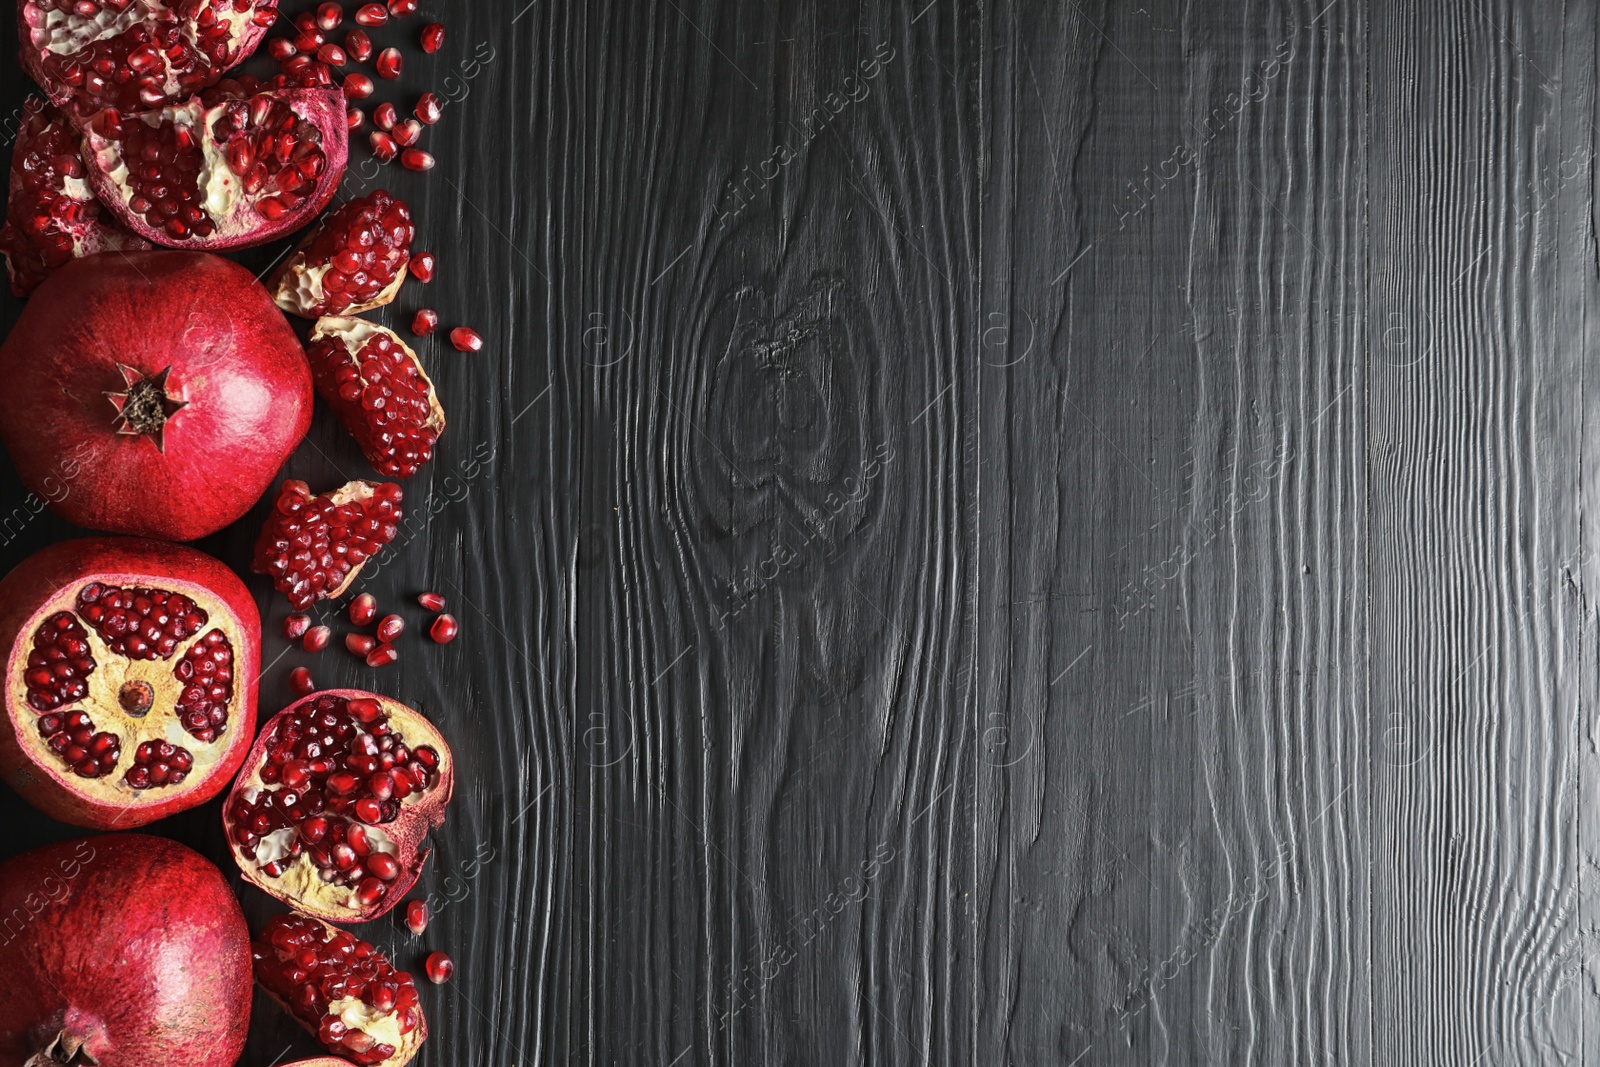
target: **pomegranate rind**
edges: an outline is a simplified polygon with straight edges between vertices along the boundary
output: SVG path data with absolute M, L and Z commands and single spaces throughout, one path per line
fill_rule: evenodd
M 368 461 L 380 473 L 390 477 L 409 478 L 428 460 L 413 465 L 398 466 L 379 449 L 369 449 L 367 439 L 367 414 L 359 401 L 349 402 L 340 397 L 333 367 L 317 357 L 319 343 L 325 341 L 342 349 L 347 363 L 359 371 L 359 355 L 363 347 L 376 335 L 384 335 L 403 352 L 410 365 L 426 387 L 429 415 L 420 429 L 431 431 L 432 440 L 428 442 L 428 457 L 446 425 L 445 413 L 434 385 L 416 353 L 393 331 L 362 319 L 343 316 L 326 316 L 318 320 L 311 333 L 308 352 L 318 393 L 335 413 L 344 427 L 361 446 Z
M 245 761 L 254 737 L 257 708 L 256 680 L 260 672 L 260 615 L 250 592 L 226 564 L 186 546 L 145 539 L 98 537 L 56 543 L 26 559 L 0 581 L 0 648 L 6 652 L 5 721 L 0 727 L 0 776 L 31 805 L 58 821 L 93 829 L 133 829 L 206 802 L 225 790 Z M 91 582 L 123 586 L 157 587 L 189 596 L 208 609 L 207 629 L 233 631 L 234 687 L 226 730 L 210 745 L 188 737 L 183 743 L 197 756 L 194 770 L 181 784 L 139 791 L 123 784 L 121 774 L 132 763 L 135 746 L 126 742 L 116 770 L 102 779 L 86 780 L 75 775 L 42 744 L 36 723 L 41 714 L 27 704 L 24 677 L 34 634 L 44 619 L 59 609 L 63 594 L 72 595 Z M 151 661 L 153 669 L 170 671 L 179 658 Z
M 107 532 L 188 542 L 211 534 L 242 517 L 261 496 L 310 427 L 314 401 L 313 381 L 300 342 L 261 284 L 243 266 L 220 257 L 186 252 L 155 251 L 95 255 L 66 264 L 37 289 L 0 351 L 0 434 L 26 487 L 69 523 Z M 186 405 L 167 420 L 160 446 L 148 436 L 117 433 L 115 408 L 105 394 L 128 388 L 119 363 L 151 376 L 172 367 L 166 391 Z
M 183 1064 L 187 1067 L 231 1067 L 242 1053 L 249 1027 L 252 991 L 250 935 L 239 903 L 220 869 L 193 850 L 167 839 L 139 834 L 113 834 L 60 842 L 13 857 L 0 866 L 0 913 L 7 917 L 6 936 L 0 940 L 0 970 L 7 988 L 0 1000 L 0 1061 L 21 1065 L 63 1030 L 84 1041 L 82 1064 Z
M 400 905 L 417 880 L 432 850 L 421 843 L 429 831 L 443 824 L 445 809 L 453 794 L 454 768 L 452 752 L 437 728 L 419 712 L 391 698 L 363 690 L 337 689 L 315 692 L 295 701 L 267 722 L 251 749 L 223 807 L 223 825 L 231 852 L 245 880 L 304 915 L 329 923 L 359 923 L 379 918 Z M 439 753 L 438 784 L 423 793 L 415 793 L 401 802 L 402 817 L 394 822 L 366 829 L 380 831 L 396 845 L 396 857 L 400 862 L 400 872 L 380 901 L 368 907 L 356 901 L 354 888 L 323 883 L 308 856 L 300 856 L 276 879 L 262 873 L 258 864 L 242 854 L 237 843 L 233 815 L 235 798 L 265 789 L 259 775 L 280 724 L 299 709 L 327 696 L 376 700 L 388 716 L 392 728 L 412 750 L 426 744 Z

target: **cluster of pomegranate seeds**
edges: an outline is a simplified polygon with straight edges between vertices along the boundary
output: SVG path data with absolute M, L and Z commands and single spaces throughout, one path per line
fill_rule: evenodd
M 375 947 L 352 934 L 302 916 L 284 915 L 271 919 L 251 947 L 256 979 L 317 1037 L 327 1049 L 360 1065 L 376 1065 L 397 1054 L 394 1045 L 379 1041 L 362 1029 L 348 1026 L 334 1005 L 351 999 L 371 1007 L 378 1016 L 396 1016 L 400 1035 L 411 1035 L 423 1022 L 418 995 L 412 975 L 398 971 Z
M 96 668 L 86 632 L 71 612 L 57 612 L 45 620 L 35 633 L 25 676 L 28 705 L 38 712 L 47 712 L 88 697 L 87 678 Z
M 342 593 L 360 566 L 395 538 L 400 527 L 402 490 L 398 484 L 351 483 L 337 492 L 314 497 L 305 481 L 285 480 L 270 517 L 257 544 L 253 564 L 256 572 L 268 575 L 296 610 L 302 610 L 319 600 Z
M 133 765 L 124 773 L 124 780 L 131 788 L 140 789 L 179 784 L 186 778 L 193 765 L 192 754 L 186 749 L 163 740 L 154 740 L 141 743 L 136 750 Z
M 38 722 L 39 733 L 47 740 L 48 747 L 60 757 L 79 777 L 96 778 L 105 776 L 113 770 L 120 756 L 120 737 L 108 732 L 96 732 L 89 716 L 80 710 L 65 713 L 53 712 L 41 716 Z
M 224 732 L 228 719 L 228 711 L 233 695 L 233 652 L 231 644 L 221 630 L 213 629 L 193 645 L 175 667 L 173 674 L 184 687 L 176 705 L 176 712 L 185 731 L 201 742 L 212 742 Z
M 181 594 L 146 588 L 127 588 L 91 583 L 80 590 L 77 600 L 77 612 L 98 634 L 112 652 L 132 659 L 147 660 L 171 658 L 180 643 L 196 634 L 208 620 L 207 613 L 190 598 Z
M 331 318 L 320 321 L 306 350 L 317 390 L 358 443 L 375 470 L 388 477 L 409 478 L 430 460 L 445 423 L 443 411 L 416 355 L 393 332 L 360 320 Z
M 270 284 L 277 302 L 285 311 L 311 318 L 371 309 L 391 302 L 406 272 L 415 231 L 408 205 L 379 189 L 366 196 L 349 201 L 326 215 L 315 231 L 278 270 Z
M 230 813 L 236 842 L 247 859 L 257 859 L 261 840 L 274 834 L 275 855 L 260 862 L 263 874 L 278 878 L 296 857 L 307 855 L 325 883 L 349 886 L 363 907 L 381 902 L 401 870 L 382 833 L 367 831 L 368 826 L 379 827 L 398 819 L 403 801 L 438 784 L 439 753 L 428 745 L 413 750 L 390 728 L 388 716 L 376 700 L 325 694 L 280 721 L 269 743 L 267 759 L 257 773 L 264 788 L 252 799 L 242 793 L 235 796 Z

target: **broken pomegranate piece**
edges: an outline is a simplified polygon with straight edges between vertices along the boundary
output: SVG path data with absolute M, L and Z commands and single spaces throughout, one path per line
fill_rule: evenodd
M 408 478 L 432 458 L 434 446 L 445 426 L 445 414 L 416 354 L 394 332 L 357 318 L 327 317 L 319 320 L 311 334 L 307 352 L 317 390 L 360 446 L 374 470 L 388 477 Z
M 208 88 L 254 51 L 277 16 L 276 0 L 18 0 L 18 34 L 23 67 L 55 103 L 81 121 L 106 107 L 131 112 L 154 108 Z
M 304 697 L 271 720 L 256 743 L 224 807 L 224 823 L 230 846 L 246 880 L 303 913 L 337 923 L 374 920 L 399 904 L 415 882 L 430 851 L 422 843 L 431 828 L 440 824 L 453 787 L 453 764 L 449 748 L 433 725 L 417 712 L 393 700 L 358 690 L 330 690 Z
M 150 244 L 115 224 L 85 183 L 86 168 L 79 154 L 79 136 L 58 110 L 37 97 L 25 101 L 10 174 L 5 223 L 0 230 L 0 253 L 5 259 L 14 294 L 27 297 L 50 273 L 74 259 L 101 251 L 148 249 Z
M 251 946 L 255 977 L 259 985 L 330 1051 L 351 1062 L 369 1067 L 401 1067 L 413 1059 L 428 1035 L 414 979 L 409 973 L 398 971 L 377 948 L 352 934 L 303 915 L 284 915 L 271 918 Z
M 403 492 L 398 484 L 353 481 L 330 493 L 314 496 L 304 481 L 286 480 L 256 545 L 252 570 L 270 577 L 296 610 L 304 610 L 317 601 L 342 595 L 356 579 L 364 563 L 398 535 Z
M 306 318 L 357 313 L 388 304 L 394 299 L 404 281 L 415 231 L 407 205 L 381 190 L 343 204 L 329 214 L 277 271 L 268 285 L 280 309 Z
M 0 769 L 23 796 L 56 819 L 95 828 L 133 828 L 198 804 L 221 792 L 244 760 L 254 733 L 260 626 L 254 602 L 241 581 L 223 564 L 187 547 L 130 538 L 91 538 L 54 545 L 27 559 L 0 584 L 0 647 L 7 649 L 6 724 L 0 726 Z
M 331 200 L 346 169 L 349 127 L 342 93 L 333 88 L 288 88 L 246 93 L 247 84 L 229 80 L 199 96 L 155 110 L 134 113 L 102 112 L 87 124 L 82 151 L 94 192 L 125 226 L 142 237 L 165 246 L 216 250 L 258 244 L 302 227 Z

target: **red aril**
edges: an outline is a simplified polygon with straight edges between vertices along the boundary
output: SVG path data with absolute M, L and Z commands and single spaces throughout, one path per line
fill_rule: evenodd
M 298 696 L 305 696 L 315 691 L 316 687 L 309 669 L 303 666 L 292 669 L 290 677 L 291 690 Z
M 476 352 L 481 350 L 484 343 L 480 335 L 474 330 L 468 327 L 459 327 L 452 330 L 449 336 L 453 347 L 462 352 Z
M 351 99 L 365 99 L 371 96 L 375 90 L 375 84 L 369 76 L 358 72 L 354 72 L 347 75 L 342 82 L 343 93 Z
M 0 647 L 6 654 L 5 723 L 0 723 L 0 770 L 22 797 L 57 820 L 100 829 L 136 827 L 204 802 L 224 789 L 243 760 L 254 735 L 260 636 L 259 614 L 245 585 L 222 563 L 185 546 L 141 539 L 101 537 L 57 543 L 28 558 L 0 582 Z
M 307 55 L 315 55 L 325 43 L 325 36 L 314 27 L 304 30 L 294 38 L 294 44 L 297 52 Z
M 426 903 L 422 900 L 411 900 L 406 903 L 405 916 L 405 922 L 408 929 L 413 935 L 419 936 L 426 930 L 429 920 L 429 913 Z
M 418 594 L 417 600 L 420 606 L 435 613 L 443 611 L 446 605 L 446 600 L 442 595 L 431 591 Z
M 369 141 L 374 156 L 381 162 L 386 163 L 394 160 L 399 153 L 399 149 L 390 135 L 380 130 L 370 132 Z
M 313 328 L 307 353 L 318 392 L 353 436 L 376 471 L 388 477 L 408 478 L 432 458 L 434 446 L 445 426 L 445 416 L 431 383 L 415 353 L 394 332 L 358 318 L 325 317 Z
M 364 30 L 357 28 L 349 31 L 346 35 L 344 43 L 345 50 L 349 57 L 358 62 L 367 62 L 373 54 L 373 46 L 370 36 Z
M 9 180 L 9 191 L 4 228 L 0 228 L 0 255 L 4 256 L 14 294 L 26 297 L 53 271 L 77 258 L 101 251 L 147 249 L 151 245 L 118 225 L 84 184 L 85 167 L 78 153 L 79 136 L 60 111 L 36 97 L 24 101 Z
M 352 624 L 359 626 L 365 626 L 371 624 L 377 615 L 377 599 L 372 593 L 364 592 L 353 599 L 348 610 L 348 616 Z
M 331 67 L 343 66 L 348 60 L 345 52 L 339 45 L 329 42 L 321 45 L 317 50 L 316 54 L 318 61 Z
M 122 1067 L 183 1063 L 187 1067 L 232 1067 L 245 1045 L 251 1011 L 251 961 L 249 933 L 238 900 L 218 869 L 195 851 L 167 839 L 138 834 L 115 834 L 62 842 L 21 854 L 0 865 L 0 913 L 7 917 L 6 934 L 0 945 L 0 972 L 6 976 L 6 995 L 0 998 L 0 1057 L 11 1064 Z
M 375 68 L 379 76 L 387 80 L 399 79 L 403 69 L 403 58 L 398 49 L 390 47 L 380 52 L 375 63 Z
M 267 46 L 268 54 L 274 59 L 282 63 L 297 53 L 294 41 L 286 37 L 277 37 L 268 41 Z
M 358 108 L 350 107 L 347 112 L 347 120 L 348 129 L 352 132 L 360 128 L 364 125 L 366 118 L 365 113 Z
M 351 314 L 385 305 L 393 300 L 404 280 L 415 230 L 407 204 L 379 189 L 366 196 L 348 201 L 328 214 L 275 273 L 269 285 L 280 308 L 305 318 Z
M 331 627 L 324 625 L 319 625 L 307 631 L 302 641 L 303 648 L 309 652 L 319 652 L 326 649 L 331 639 L 332 633 Z
M 345 636 L 345 645 L 352 654 L 364 660 L 376 647 L 378 643 L 376 638 L 368 634 L 356 633 L 350 633 Z
M 316 25 L 323 31 L 331 31 L 337 28 L 342 22 L 344 13 L 342 6 L 332 0 L 319 5 L 316 14 Z
M 419 0 L 388 0 L 387 7 L 390 14 L 395 17 L 406 17 L 416 13 L 419 6 Z
M 369 28 L 376 28 L 385 25 L 389 19 L 389 12 L 383 4 L 377 3 L 367 3 L 358 8 L 354 17 L 359 25 Z
M 411 276 L 424 284 L 429 283 L 433 280 L 437 261 L 435 255 L 430 252 L 418 252 L 413 254 L 410 269 Z
M 411 329 L 414 335 L 420 337 L 427 337 L 434 333 L 439 323 L 439 315 L 431 309 L 424 308 L 417 311 L 412 320 Z
M 435 159 L 430 153 L 413 147 L 404 149 L 401 153 L 401 163 L 404 168 L 416 172 L 425 172 L 433 169 L 436 163 Z
M 438 23 L 430 23 L 422 29 L 420 37 L 420 42 L 423 52 L 430 54 L 437 53 L 443 45 L 445 37 L 445 27 Z
M 293 613 L 285 617 L 283 628 L 283 634 L 286 639 L 293 640 L 298 640 L 308 631 L 311 625 L 311 618 L 305 614 Z
M 417 119 L 409 119 L 397 124 L 392 131 L 392 135 L 396 143 L 404 147 L 409 147 L 417 143 L 421 136 L 423 127 Z
M 327 494 L 314 497 L 305 481 L 285 480 L 256 546 L 252 567 L 256 573 L 268 575 L 298 611 L 322 599 L 341 596 L 356 579 L 364 563 L 397 536 L 401 515 L 402 490 L 398 484 L 355 481 Z
M 437 95 L 431 92 L 425 92 L 419 99 L 414 112 L 418 120 L 427 125 L 437 124 L 442 116 L 442 101 Z
M 358 690 L 330 690 L 300 699 L 270 721 L 260 735 L 223 808 L 228 841 L 246 879 L 301 912 L 334 922 L 368 921 L 398 905 L 417 878 L 430 850 L 422 844 L 431 827 L 440 825 L 454 783 L 451 753 L 436 729 L 421 714 L 393 700 Z
M 450 614 L 441 614 L 434 621 L 430 627 L 430 637 L 436 644 L 447 644 L 455 639 L 459 631 L 457 620 Z
M 454 963 L 446 953 L 436 951 L 430 954 L 425 961 L 425 971 L 430 981 L 437 985 L 446 984 L 454 975 Z
M 397 662 L 399 658 L 398 650 L 391 644 L 383 643 L 374 648 L 366 657 L 366 665 L 373 668 L 386 667 Z
M 374 123 L 382 130 L 391 132 L 398 120 L 398 108 L 391 102 L 385 102 L 378 105 L 374 112 Z
M 0 351 L 0 432 L 24 484 L 63 518 L 79 526 L 172 540 L 191 540 L 208 535 L 238 519 L 253 505 L 308 429 L 314 395 L 301 345 L 265 290 L 243 266 L 220 257 L 184 252 L 154 251 L 91 256 L 65 265 L 37 290 Z
M 247 93 L 245 83 L 226 81 L 201 96 L 157 110 L 127 114 L 105 111 L 86 126 L 83 150 L 92 189 L 125 226 L 153 242 L 174 247 L 222 249 L 259 244 L 303 226 L 329 203 L 345 170 L 348 152 L 347 105 L 339 92 L 328 88 L 287 88 Z
M 186 0 L 170 3 L 118 0 L 18 0 L 18 34 L 23 67 L 55 103 L 82 120 L 106 107 L 131 112 L 154 108 L 205 90 L 253 52 L 277 16 L 277 0 Z
M 392 643 L 403 633 L 405 626 L 405 620 L 397 614 L 391 614 L 384 617 L 378 624 L 375 633 L 378 640 L 383 643 Z
M 412 1060 L 428 1035 L 413 976 L 397 970 L 374 946 L 350 933 L 304 915 L 281 915 L 270 920 L 250 946 L 256 980 L 266 992 L 329 1050 L 351 1063 L 381 1067 L 400 1067 Z

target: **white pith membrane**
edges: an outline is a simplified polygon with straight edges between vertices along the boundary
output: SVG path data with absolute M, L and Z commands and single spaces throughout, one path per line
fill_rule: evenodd
M 94 574 L 64 589 L 36 612 L 19 634 L 8 661 L 8 698 L 17 737 L 36 768 L 73 791 L 99 801 L 134 808 L 163 802 L 206 783 L 212 768 L 225 756 L 236 735 L 233 729 L 240 705 L 239 661 L 244 644 L 236 619 L 211 591 L 191 583 L 144 575 Z M 92 624 L 79 613 L 79 592 L 93 583 L 125 590 L 150 589 L 187 596 L 208 618 L 166 658 L 134 659 L 114 651 Z M 82 631 L 95 666 L 86 678 L 87 695 L 43 712 L 29 704 L 28 661 L 40 629 L 61 612 L 70 613 Z M 228 722 L 214 740 L 204 741 L 191 734 L 180 721 L 177 706 L 186 684 L 173 673 L 185 656 L 214 631 L 221 631 L 232 652 L 233 679 L 227 703 Z M 120 751 L 112 770 L 97 777 L 80 776 L 51 746 L 38 727 L 48 714 L 69 715 L 75 711 L 89 715 L 95 733 L 117 734 Z M 164 742 L 188 752 L 193 763 L 181 782 L 134 788 L 124 777 L 136 763 L 142 742 Z M 148 685 L 149 707 L 143 714 L 130 713 L 119 699 L 125 687 L 135 690 Z
M 197 98 L 187 102 L 124 117 L 124 122 L 141 122 L 154 130 L 168 123 L 194 131 L 203 128 L 205 133 L 194 134 L 202 152 L 202 165 L 197 174 L 197 188 L 202 194 L 200 202 L 208 217 L 216 223 L 229 218 L 244 195 L 240 176 L 231 172 L 224 152 L 211 133 L 224 112 L 225 104 L 206 109 Z M 129 169 L 122 152 L 122 141 L 109 139 L 92 132 L 88 138 L 97 166 L 114 181 L 116 194 L 126 206 L 137 194 L 129 179 Z

